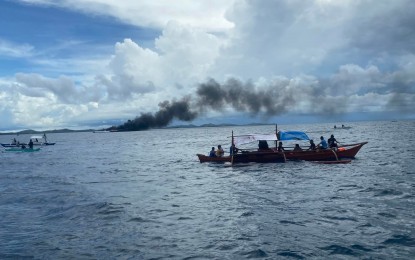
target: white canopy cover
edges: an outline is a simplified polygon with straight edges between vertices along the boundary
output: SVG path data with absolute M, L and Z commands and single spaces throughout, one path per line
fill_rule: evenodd
M 237 147 L 244 144 L 250 143 L 256 141 L 262 140 L 271 141 L 276 141 L 278 140 L 276 135 L 274 134 L 253 134 L 251 135 L 246 135 L 238 136 L 234 136 L 234 143 Z

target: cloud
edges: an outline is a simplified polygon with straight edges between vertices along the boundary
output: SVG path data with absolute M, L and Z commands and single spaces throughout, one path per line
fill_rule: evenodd
M 38 109 L 34 104 L 41 101 L 52 108 L 52 113 L 39 109 L 41 116 L 56 124 L 64 122 L 64 118 L 77 122 L 93 119 L 133 118 L 140 115 L 161 116 L 163 122 L 170 122 L 164 112 L 177 109 L 176 104 L 189 104 L 189 112 L 201 116 L 242 111 L 249 115 L 264 117 L 287 113 L 333 115 L 352 112 L 398 111 L 412 113 L 415 96 L 415 79 L 414 18 L 415 4 L 408 0 L 386 1 L 360 0 L 332 1 L 325 0 L 305 1 L 296 0 L 266 1 L 229 1 L 224 4 L 220 1 L 206 2 L 182 1 L 184 11 L 179 10 L 177 2 L 157 1 L 118 1 L 82 0 L 64 1 L 56 3 L 61 7 L 76 10 L 85 7 L 87 13 L 110 15 L 130 24 L 160 28 L 161 32 L 151 47 L 144 47 L 140 41 L 129 38 L 114 44 L 114 51 L 111 57 L 101 57 L 97 59 L 44 59 L 38 56 L 36 60 L 46 72 L 61 67 L 64 72 L 54 71 L 54 76 L 46 76 L 41 73 L 19 73 L 0 84 L 0 102 L 4 102 L 3 111 L 9 110 L 22 123 L 21 114 Z M 29 3 L 49 5 L 57 2 L 48 0 L 39 1 L 25 0 Z M 167 113 L 172 118 L 178 117 L 176 113 Z M 22 105 L 12 108 L 15 102 Z
M 132 0 L 61 0 L 57 2 L 52 0 L 19 0 L 22 2 L 32 4 L 62 7 L 86 13 L 102 15 L 114 17 L 126 23 L 141 27 L 163 28 L 171 21 L 175 21 L 193 28 L 199 28 L 210 31 L 222 31 L 230 28 L 234 25 L 224 17 L 226 12 L 233 4 L 236 0 L 229 0 L 225 1 L 219 0 L 201 0 L 197 1 L 189 0 L 179 0 L 173 2 L 169 0 L 157 0 L 159 1 L 145 0 L 138 1 Z
M 34 47 L 28 44 L 18 44 L 10 42 L 6 40 L 2 40 L 0 37 L 0 57 L 2 56 L 16 58 L 20 58 L 29 57 L 33 55 Z

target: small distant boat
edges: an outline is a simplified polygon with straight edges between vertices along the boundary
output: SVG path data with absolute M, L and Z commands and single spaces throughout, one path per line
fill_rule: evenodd
M 14 147 L 12 148 L 6 148 L 5 151 L 8 152 L 36 152 L 41 150 L 41 148 L 33 148 L 35 149 L 27 148 L 22 148 Z
M 346 126 L 342 125 L 341 127 L 337 127 L 335 124 L 333 128 L 336 129 L 349 129 L 353 128 L 350 126 Z
M 34 146 L 46 146 L 55 145 L 55 143 L 49 142 L 47 142 L 47 139 L 46 134 L 43 134 L 43 136 L 38 135 L 32 136 L 31 135 L 30 139 L 33 143 Z M 7 148 L 10 147 L 20 147 L 23 145 L 28 146 L 28 143 L 22 143 L 18 141 L 14 138 L 12 142 L 10 144 L 2 143 L 0 145 Z

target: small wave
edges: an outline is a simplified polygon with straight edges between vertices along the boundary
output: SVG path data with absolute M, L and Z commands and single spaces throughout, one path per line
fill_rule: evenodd
M 396 218 L 396 215 L 389 213 L 385 212 L 381 212 L 377 214 L 384 217 L 392 218 Z
M 340 254 L 343 255 L 353 255 L 351 256 L 357 255 L 355 251 L 347 247 L 342 246 L 338 245 L 330 245 L 330 246 L 319 248 L 326 251 L 330 251 L 330 255 Z
M 284 251 L 277 254 L 277 255 L 285 257 L 288 257 L 298 259 L 305 259 L 304 257 L 294 252 L 290 251 Z
M 241 217 L 246 217 L 254 215 L 254 213 L 250 211 L 246 212 L 245 212 L 241 214 Z
M 383 196 L 387 196 L 394 195 L 396 196 L 404 194 L 400 191 L 399 191 L 392 189 L 386 189 L 384 190 L 383 190 L 376 192 L 374 196 L 376 197 Z
M 189 217 L 179 217 L 178 220 L 190 220 L 193 218 Z
M 237 244 L 222 244 L 224 245 L 220 245 L 216 248 L 219 250 L 226 251 L 231 250 L 237 247 Z
M 355 244 L 356 245 L 352 245 L 351 248 L 362 251 L 369 252 L 374 250 L 372 250 L 367 248 L 361 245 Z
M 255 250 L 244 253 L 242 254 L 244 255 L 248 258 L 250 259 L 251 258 L 260 258 L 267 257 L 268 255 L 267 253 L 260 249 L 256 249 L 258 250 Z
M 141 223 L 152 222 L 156 222 L 154 221 L 145 219 L 141 217 L 136 217 L 129 219 L 128 222 L 137 222 Z
M 345 217 L 329 216 L 324 216 L 325 218 L 333 220 L 348 221 L 358 222 L 357 221 L 357 219 L 352 217 Z
M 414 247 L 415 245 L 415 241 L 412 237 L 405 235 L 394 235 L 393 237 L 388 239 L 381 243 L 384 244 L 393 244 L 406 246 L 410 247 Z
M 281 220 L 280 223 L 283 224 L 289 224 L 301 226 L 305 226 L 305 225 L 298 222 L 291 221 L 285 220 Z

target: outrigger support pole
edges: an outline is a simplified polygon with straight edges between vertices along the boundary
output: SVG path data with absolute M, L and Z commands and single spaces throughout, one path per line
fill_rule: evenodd
M 276 131 L 275 129 L 276 132 L 275 133 L 278 140 L 278 137 L 278 128 L 276 123 L 276 129 L 275 127 Z M 275 142 L 275 146 L 276 150 L 278 147 L 277 142 L 278 144 L 278 141 L 277 139 Z
M 232 129 L 232 134 L 231 149 L 232 154 L 231 157 L 232 155 L 231 160 L 231 165 L 233 165 L 234 157 L 235 148 L 234 150 L 235 146 L 234 145 L 234 138 L 233 131 Z

